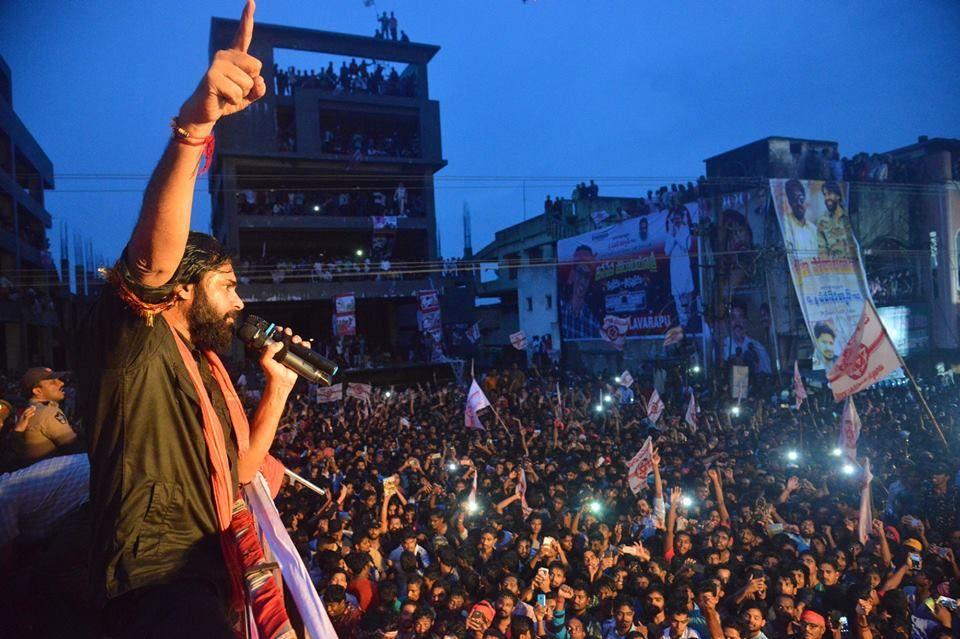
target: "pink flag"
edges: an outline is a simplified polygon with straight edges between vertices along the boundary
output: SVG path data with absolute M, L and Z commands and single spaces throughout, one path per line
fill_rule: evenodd
M 858 526 L 858 538 L 861 544 L 867 543 L 872 526 L 873 518 L 871 488 L 871 483 L 873 476 L 871 472 L 869 458 L 866 458 L 863 468 L 864 472 L 860 503 Z
M 604 318 L 601 334 L 603 340 L 609 343 L 618 350 L 623 350 L 625 342 L 627 331 L 629 327 L 629 319 L 607 314 Z
M 624 370 L 620 376 L 620 385 L 629 388 L 634 383 L 634 379 L 629 371 L 630 370 Z
M 524 519 L 525 519 L 532 513 L 533 509 L 528 506 L 525 496 L 527 488 L 527 484 L 525 472 L 522 467 L 520 468 L 518 482 L 514 493 L 520 496 L 522 510 Z
M 629 486 L 634 495 L 639 493 L 642 487 L 646 486 L 647 478 L 653 467 L 653 446 L 652 439 L 648 437 L 639 451 L 627 464 L 628 473 L 627 477 Z
M 808 396 L 802 381 L 797 362 L 795 361 L 794 373 L 793 377 L 796 400 L 796 409 L 799 409 L 803 401 L 807 399 Z
M 675 326 L 666 331 L 663 344 L 664 348 L 681 341 L 684 337 L 684 332 L 682 326 Z
M 485 430 L 483 425 L 477 415 L 478 411 L 491 406 L 484 393 L 475 380 L 473 380 L 467 396 L 465 411 L 465 424 L 468 429 L 476 429 Z
M 858 414 L 852 397 L 847 397 L 842 416 L 841 429 L 838 444 L 839 448 L 843 451 L 843 455 L 852 461 L 856 462 L 857 452 L 857 444 L 861 429 L 861 421 Z
M 691 428 L 693 432 L 697 432 L 699 419 L 698 415 L 699 411 L 696 402 L 694 394 L 691 392 L 689 403 L 685 415 L 684 420 Z
M 827 378 L 836 401 L 844 399 L 882 380 L 900 367 L 900 359 L 895 347 L 885 330 L 872 303 L 867 299 L 859 322 L 836 363 L 827 373 Z
M 342 384 L 339 383 L 328 387 L 318 387 L 316 395 L 317 399 L 317 403 L 326 403 L 339 401 L 342 396 Z
M 656 389 L 654 389 L 651 394 L 646 404 L 647 417 L 655 424 L 663 412 L 665 407 Z

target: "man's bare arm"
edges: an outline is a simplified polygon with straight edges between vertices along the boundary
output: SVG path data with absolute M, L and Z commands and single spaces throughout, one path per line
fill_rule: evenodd
M 253 32 L 255 3 L 248 0 L 232 48 L 217 52 L 211 65 L 196 89 L 180 109 L 177 120 L 179 125 L 190 137 L 190 144 L 171 141 L 154 171 L 145 192 L 141 212 L 127 248 L 127 265 L 132 275 L 147 286 L 158 286 L 170 281 L 182 258 L 188 237 L 196 177 L 203 146 L 196 143 L 210 135 L 216 122 L 222 117 L 242 110 L 267 93 L 265 83 L 260 74 L 261 62 L 247 54 Z

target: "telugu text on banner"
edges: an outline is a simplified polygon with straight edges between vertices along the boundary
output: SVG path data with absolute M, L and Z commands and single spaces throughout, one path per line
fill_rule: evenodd
M 883 379 L 899 366 L 895 348 L 877 318 L 866 282 L 858 244 L 854 236 L 846 209 L 847 183 L 813 180 L 772 179 L 770 185 L 778 222 L 782 232 L 789 268 L 805 322 L 814 346 L 813 367 L 826 370 L 836 400 L 842 399 Z

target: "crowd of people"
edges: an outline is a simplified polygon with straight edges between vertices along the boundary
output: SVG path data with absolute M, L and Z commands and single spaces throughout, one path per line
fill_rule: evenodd
M 274 63 L 273 74 L 274 88 L 277 96 L 293 95 L 294 89 L 317 89 L 333 93 L 377 95 L 400 97 L 417 97 L 418 85 L 416 74 L 409 70 L 401 74 L 395 66 L 373 61 L 351 59 L 350 63 L 342 61 L 339 69 L 335 71 L 332 60 L 319 71 L 315 69 L 300 69 L 290 65 L 284 70 Z
M 875 273 L 868 278 L 871 292 L 875 303 L 879 305 L 898 304 L 917 300 L 918 296 L 922 293 L 919 282 L 914 271 L 907 269 Z
M 871 154 L 860 152 L 851 157 L 842 159 L 842 171 L 839 178 L 833 175 L 831 179 L 848 180 L 854 182 L 880 182 L 903 183 L 915 183 L 923 179 L 921 163 L 909 162 L 894 158 L 888 154 Z
M 386 131 L 379 127 L 373 127 L 369 129 L 359 128 L 345 132 L 339 124 L 332 129 L 322 129 L 321 134 L 321 152 L 330 154 L 343 155 L 353 155 L 358 153 L 362 156 L 369 157 L 392 157 L 415 158 L 421 155 L 419 136 L 415 131 L 405 133 L 397 130 Z
M 642 372 L 629 389 L 610 375 L 573 374 L 542 358 L 542 368 L 489 370 L 476 380 L 494 408 L 479 413 L 484 429 L 464 428 L 464 384 L 423 382 L 404 388 L 374 388 L 372 399 L 319 403 L 313 386 L 290 399 L 272 451 L 284 464 L 319 488 L 318 493 L 298 482 L 287 483 L 276 500 L 284 522 L 304 560 L 340 639 L 399 637 L 403 639 L 634 639 L 658 637 L 740 638 L 831 637 L 942 639 L 955 636 L 960 589 L 957 461 L 946 450 L 906 386 L 875 388 L 855 396 L 863 426 L 854 459 L 835 456 L 840 407 L 814 388 L 800 411 L 781 393 L 742 403 L 740 415 L 731 414 L 728 389 L 678 375 L 655 380 Z M 958 402 L 954 387 L 925 389 L 949 442 L 958 441 Z M 377 360 L 360 338 L 347 338 L 316 348 L 346 364 Z M 873 515 L 865 542 L 858 537 L 858 511 L 867 457 L 873 474 Z M 651 466 L 634 493 L 627 463 L 652 438 Z M 646 412 L 646 401 L 657 380 L 667 409 L 655 423 Z M 257 403 L 257 375 L 248 371 L 236 383 L 245 402 Z M 700 413 L 695 422 L 684 418 L 691 390 L 696 394 Z M 22 420 L 9 418 L 2 442 L 7 448 Z
M 378 14 L 377 20 L 379 27 L 375 32 L 374 38 L 378 39 L 389 40 L 404 42 L 409 42 L 410 40 L 406 33 L 398 28 L 398 20 L 392 10 L 388 15 L 385 10 L 382 14 Z
M 838 181 L 865 182 L 916 183 L 925 180 L 923 162 L 911 162 L 885 154 L 860 152 L 850 157 L 841 157 L 837 149 L 824 149 L 820 154 L 812 153 L 807 156 L 804 174 L 807 178 Z
M 402 182 L 393 187 L 382 187 L 360 186 L 353 188 L 322 190 L 311 190 L 307 192 L 268 189 L 264 190 L 243 189 L 237 192 L 235 198 L 238 215 L 308 216 L 383 217 L 419 217 L 425 214 L 425 202 L 422 189 L 405 186 Z
M 699 426 L 684 422 L 682 392 L 655 426 L 645 416 L 642 387 L 630 392 L 607 377 L 575 376 L 548 369 L 528 375 L 516 367 L 483 375 L 479 382 L 497 412 L 483 417 L 486 430 L 464 429 L 464 390 L 457 384 L 379 390 L 372 401 L 316 404 L 306 395 L 288 410 L 275 451 L 285 464 L 321 488 L 319 495 L 297 483 L 286 486 L 278 501 L 290 533 L 306 560 L 340 638 L 385 636 L 422 637 L 621 639 L 647 637 L 951 637 L 958 620 L 955 605 L 960 586 L 955 554 L 960 548 L 955 459 L 946 455 L 930 424 L 917 419 L 917 400 L 903 387 L 872 390 L 857 396 L 863 425 L 856 461 L 835 456 L 838 409 L 825 395 L 817 395 L 798 413 L 777 397 L 753 402 L 734 418 L 719 394 L 701 393 Z M 875 514 L 865 544 L 856 535 L 864 456 L 872 460 Z M 630 490 L 626 464 L 649 435 L 656 446 L 651 474 L 636 495 Z M 950 441 L 957 441 L 957 400 L 951 391 L 928 394 Z
M 0 273 L 0 301 L 17 302 L 34 313 L 38 313 L 55 310 L 56 306 L 50 292 L 43 287 L 18 286 L 2 273 Z
M 337 259 L 320 255 L 291 259 L 279 259 L 266 257 L 259 259 L 244 258 L 237 263 L 236 271 L 241 284 L 270 282 L 276 284 L 287 282 L 328 282 L 348 280 L 391 279 L 420 279 L 428 277 L 457 277 L 467 273 L 457 258 L 447 258 L 435 265 L 412 264 L 398 265 L 389 259 L 375 259 L 368 256 L 349 256 Z M 407 274 L 407 268 L 414 271 Z

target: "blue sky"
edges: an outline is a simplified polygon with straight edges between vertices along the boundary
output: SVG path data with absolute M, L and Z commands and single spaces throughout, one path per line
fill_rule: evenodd
M 568 195 L 577 179 L 597 178 L 602 194 L 638 195 L 660 184 L 701 174 L 704 158 L 770 134 L 838 140 L 842 154 L 888 150 L 914 142 L 918 135 L 960 137 L 960 4 L 954 0 L 918 2 L 659 2 L 583 0 L 378 0 L 372 8 L 357 0 L 308 1 L 260 0 L 256 18 L 265 22 L 372 35 L 377 11 L 393 10 L 412 40 L 442 46 L 430 69 L 431 97 L 440 101 L 444 157 L 450 162 L 438 181 L 437 212 L 444 255 L 462 253 L 462 202 L 471 205 L 475 250 L 492 239 L 494 231 L 523 219 L 523 180 L 526 176 L 526 214 L 537 214 L 546 193 Z M 14 74 L 14 108 L 54 162 L 58 188 L 47 197 L 55 222 L 51 237 L 56 249 L 58 220 L 84 233 L 109 260 L 118 255 L 134 224 L 143 188 L 170 132 L 166 125 L 205 70 L 210 16 L 239 17 L 242 1 L 218 0 L 160 2 L 45 0 L 4 0 L 0 2 L 0 51 Z M 193 226 L 206 231 L 209 225 L 209 197 L 198 195 Z M 502 177 L 470 188 L 457 176 Z M 80 178 L 78 174 L 133 174 L 133 179 Z M 615 189 L 603 181 L 623 176 Z

